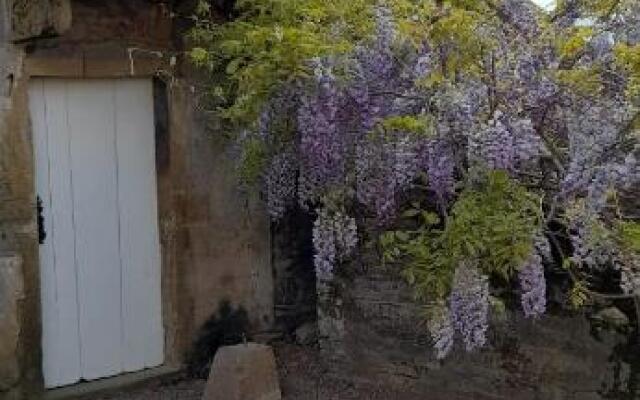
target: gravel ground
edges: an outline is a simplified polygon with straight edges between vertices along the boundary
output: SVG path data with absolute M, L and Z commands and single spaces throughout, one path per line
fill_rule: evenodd
M 383 387 L 376 387 L 369 384 L 357 384 L 347 379 L 338 378 L 329 374 L 322 369 L 317 351 L 309 348 L 291 345 L 279 345 L 275 347 L 280 377 L 280 382 L 284 400 L 425 400 L 424 395 L 397 392 Z M 184 376 L 169 378 L 148 382 L 142 387 L 116 392 L 98 397 L 92 396 L 91 400 L 200 400 L 206 381 L 189 379 Z M 430 397 L 429 400 L 439 400 Z

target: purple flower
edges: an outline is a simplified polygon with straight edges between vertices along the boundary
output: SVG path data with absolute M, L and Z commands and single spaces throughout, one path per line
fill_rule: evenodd
M 384 225 L 391 221 L 397 213 L 396 195 L 409 188 L 417 176 L 420 166 L 419 149 L 421 145 L 414 135 L 397 133 L 393 138 L 388 138 L 381 134 L 376 133 L 370 135 L 358 143 L 356 150 L 355 166 L 356 178 L 356 195 L 359 202 L 375 212 L 379 224 Z
M 528 37 L 533 37 L 538 34 L 539 34 L 540 30 L 536 16 L 539 11 L 533 2 L 526 0 L 504 0 L 500 5 L 501 14 L 508 20 L 510 24 L 518 29 L 520 33 Z
M 358 201 L 369 209 L 374 211 L 379 224 L 383 225 L 390 221 L 395 215 L 397 210 L 396 197 L 396 182 L 393 174 L 392 165 L 386 153 L 384 153 L 384 145 L 373 140 L 364 140 L 359 143 L 356 150 L 355 168 L 356 170 L 356 196 Z
M 314 263 L 317 279 L 328 280 L 332 280 L 334 273 L 334 269 L 337 256 L 337 252 L 333 228 L 333 223 L 327 211 L 322 209 L 318 212 L 318 216 L 314 224 L 313 231 Z
M 520 294 L 522 308 L 526 317 L 532 318 L 537 318 L 546 312 L 546 282 L 544 274 L 544 268 L 542 262 L 542 257 L 535 251 L 521 268 L 518 275 L 521 293 Z
M 439 359 L 443 359 L 449 354 L 453 347 L 455 336 L 455 331 L 453 327 L 450 313 L 447 308 L 443 308 L 440 313 L 429 321 L 429 329 L 433 345 L 436 352 L 436 357 Z
M 313 230 L 314 260 L 317 277 L 324 280 L 331 280 L 334 275 L 334 269 L 337 262 L 346 260 L 354 251 L 357 246 L 358 241 L 357 230 L 355 219 L 346 215 L 340 211 L 333 211 L 326 208 L 320 208 Z
M 300 107 L 298 111 L 298 126 L 300 137 L 300 153 L 305 182 L 311 193 L 318 194 L 328 185 L 339 182 L 343 179 L 345 171 L 345 146 L 343 132 L 341 132 L 337 117 L 341 96 L 337 89 L 335 79 L 331 74 L 330 69 L 318 64 L 315 89 L 309 94 L 302 97 Z
M 454 277 L 452 290 L 449 299 L 449 308 L 451 317 L 452 325 L 457 333 L 461 335 L 466 351 L 472 351 L 483 346 L 486 342 L 486 332 L 488 328 L 489 294 L 489 286 L 487 277 L 481 274 L 475 267 L 465 264 L 461 264 L 456 270 Z
M 284 214 L 288 206 L 295 202 L 296 194 L 296 183 L 297 165 L 295 155 L 292 151 L 288 151 L 274 155 L 272 160 L 267 170 L 265 177 L 265 182 L 267 198 L 267 209 L 272 219 L 276 220 L 281 218 Z
M 534 158 L 541 154 L 542 145 L 541 140 L 536 133 L 530 120 L 526 119 L 514 119 L 508 118 L 499 111 L 485 128 L 469 138 L 469 159 L 483 162 L 490 168 L 511 171 L 515 170 L 517 166 Z
M 455 181 L 454 177 L 455 163 L 453 152 L 451 145 L 442 139 L 431 140 L 427 145 L 427 157 L 426 168 L 428 176 L 428 180 L 429 187 L 436 195 L 441 207 L 444 207 L 454 193 Z

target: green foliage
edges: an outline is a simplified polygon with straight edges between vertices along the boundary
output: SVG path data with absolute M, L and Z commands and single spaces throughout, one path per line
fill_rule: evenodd
M 242 182 L 250 184 L 255 182 L 263 171 L 267 159 L 267 155 L 264 143 L 257 139 L 252 138 L 247 140 L 244 144 L 239 174 Z
M 494 316 L 500 319 L 503 319 L 507 317 L 507 307 L 504 301 L 498 297 L 494 296 L 490 296 L 489 300 L 492 313 Z
M 506 279 L 532 253 L 532 236 L 539 230 L 541 214 L 540 199 L 509 178 L 505 171 L 490 172 L 486 181 L 467 189 L 453 207 L 451 218 L 444 232 L 448 251 L 457 262 L 470 258 L 479 260 L 479 267 L 489 274 L 498 274 Z
M 188 33 L 194 47 L 189 53 L 191 60 L 198 66 L 208 69 L 212 78 L 211 97 L 222 116 L 236 126 L 246 127 L 254 122 L 264 103 L 275 90 L 286 83 L 309 75 L 309 59 L 347 53 L 370 34 L 374 25 L 374 9 L 382 3 L 393 11 L 401 36 L 417 46 L 427 41 L 435 47 L 443 46 L 448 49 L 439 69 L 424 78 L 423 86 L 429 88 L 442 84 L 463 74 L 482 75 L 487 56 L 497 45 L 492 38 L 491 30 L 500 25 L 499 0 L 362 0 L 340 1 L 312 0 L 238 0 L 232 21 L 216 21 L 208 17 L 211 11 L 207 1 L 201 0 L 196 8 L 196 26 Z M 594 33 L 593 27 L 573 27 L 561 35 L 549 37 L 542 33 L 539 39 L 543 42 L 553 41 L 562 57 L 569 60 L 578 57 Z M 600 90 L 599 70 L 569 68 L 558 73 L 557 80 L 584 93 L 592 94 Z M 640 49 L 621 45 L 617 51 L 619 64 L 638 73 L 630 80 L 630 93 L 640 94 Z M 580 6 L 595 18 L 605 18 L 631 0 L 579 0 Z M 550 22 L 541 12 L 539 19 L 542 26 Z M 558 12 L 562 12 L 566 0 L 558 2 Z
M 593 28 L 589 27 L 575 27 L 564 38 L 558 38 L 557 42 L 558 52 L 560 56 L 566 59 L 575 57 L 584 51 L 586 45 L 587 45 L 593 34 Z
M 573 222 L 578 221 L 585 225 L 586 229 L 584 234 L 585 244 L 588 248 L 594 249 L 601 248 L 614 248 L 626 253 L 633 253 L 640 254 L 640 223 L 632 220 L 600 218 L 589 214 L 584 198 L 572 202 L 566 208 L 564 214 L 564 218 L 567 225 L 571 225 Z M 613 201 L 618 201 L 615 191 L 609 191 L 609 197 L 612 202 L 612 207 L 619 213 L 619 206 L 613 204 Z
M 443 226 L 437 215 L 416 207 L 406 212 L 404 216 L 417 222 L 418 227 L 414 229 L 391 231 L 382 235 L 383 259 L 388 262 L 397 262 L 407 266 L 403 273 L 410 284 L 414 286 L 418 299 L 425 300 L 435 297 L 442 298 L 448 293 L 455 268 L 463 261 L 476 260 L 482 272 L 507 280 L 530 255 L 533 249 L 533 236 L 540 230 L 541 216 L 540 197 L 529 192 L 508 177 L 504 171 L 494 171 L 480 182 L 470 183 L 453 207 Z
M 625 3 L 629 3 L 637 0 L 556 0 L 557 5 L 556 8 L 556 13 L 560 14 L 565 12 L 567 8 L 578 7 L 583 10 L 584 14 L 595 20 L 600 19 L 606 19 L 612 15 L 617 10 L 625 6 Z
M 386 132 L 407 132 L 419 135 L 432 136 L 434 133 L 435 128 L 433 118 L 428 116 L 419 115 L 415 116 L 406 115 L 404 116 L 393 116 L 385 119 L 380 123 Z
M 197 17 L 197 23 L 188 36 L 197 47 L 190 52 L 191 59 L 196 65 L 207 68 L 213 77 L 220 75 L 225 77 L 217 82 L 217 91 L 224 94 L 219 105 L 222 116 L 231 121 L 243 125 L 255 120 L 263 103 L 275 89 L 285 82 L 309 75 L 308 62 L 312 58 L 347 52 L 357 40 L 365 36 L 371 29 L 373 19 L 371 15 L 371 0 L 334 1 L 316 0 L 239 0 L 236 5 L 237 18 L 225 23 L 217 23 L 203 17 Z
M 229 126 L 228 132 L 242 132 L 239 142 L 242 146 L 240 177 L 244 183 L 253 183 L 264 170 L 271 155 L 296 143 L 298 130 L 295 109 L 281 109 L 269 118 L 268 135 L 257 135 L 257 122 L 266 102 L 281 88 L 312 89 L 313 85 L 304 86 L 312 73 L 312 60 L 320 58 L 331 63 L 339 87 L 344 84 L 353 70 L 351 51 L 372 38 L 376 7 L 383 5 L 393 13 L 399 39 L 392 47 L 399 63 L 403 62 L 403 55 L 417 53 L 410 47 L 427 45 L 430 53 L 429 71 L 415 86 L 425 105 L 417 115 L 395 115 L 377 122 L 369 140 L 385 141 L 397 134 L 436 135 L 438 112 L 463 99 L 456 97 L 458 83 L 462 93 L 469 80 L 487 85 L 488 107 L 472 119 L 480 125 L 502 108 L 517 109 L 518 118 L 528 118 L 529 111 L 520 104 L 507 104 L 511 87 L 521 76 L 513 66 L 525 60 L 524 55 L 534 58 L 553 52 L 560 59 L 547 69 L 534 71 L 539 76 L 555 78 L 565 93 L 588 99 L 604 93 L 604 79 L 613 72 L 624 72 L 629 95 L 640 99 L 640 45 L 619 44 L 614 51 L 617 68 L 608 60 L 582 61 L 603 20 L 619 6 L 636 0 L 577 0 L 579 8 L 588 10 L 587 21 L 596 21 L 590 26 L 556 27 L 553 18 L 544 13 L 534 14 L 543 29 L 523 36 L 514 32 L 513 42 L 507 40 L 517 25 L 501 7 L 499 0 L 237 0 L 232 20 L 219 22 L 211 18 L 209 1 L 200 1 L 196 11 L 196 25 L 189 34 L 193 47 L 189 53 L 191 61 L 208 72 L 207 99 Z M 473 263 L 486 275 L 507 281 L 533 253 L 533 237 L 543 229 L 542 197 L 527 190 L 504 172 L 488 172 L 479 178 L 472 172 L 471 177 L 457 186 L 458 198 L 438 214 L 421 202 L 413 204 L 398 227 L 380 236 L 384 262 L 398 265 L 420 301 L 443 303 L 450 290 L 456 268 L 463 263 Z M 640 248 L 640 225 L 635 222 L 615 222 L 597 219 L 587 221 L 587 247 L 619 246 L 636 255 Z M 331 209 L 342 209 L 354 204 L 356 173 L 348 169 L 345 186 L 335 184 L 322 190 L 319 202 Z M 571 269 L 579 267 L 578 262 L 568 254 L 563 264 L 575 282 L 568 297 L 574 307 L 584 306 L 590 294 L 589 281 Z M 569 157 L 563 131 L 543 139 L 560 172 Z M 538 183 L 550 196 L 555 179 L 547 180 L 547 175 L 561 178 L 562 174 L 545 174 Z M 558 207 L 548 207 L 572 221 L 572 208 L 564 202 Z M 454 161 L 456 178 L 468 172 L 462 156 Z M 537 175 L 515 170 L 528 185 L 538 184 Z M 492 309 L 504 312 L 505 306 L 498 298 L 491 298 Z M 576 207 L 575 218 L 584 218 L 583 204 Z M 556 126 L 542 121 L 540 132 Z M 346 164 L 353 163 L 352 153 L 346 152 Z M 549 215 L 547 220 L 557 223 L 559 215 Z M 629 129 L 639 131 L 640 118 Z M 559 13 L 569 1 L 559 0 Z M 553 103 L 560 115 L 564 106 Z M 390 90 L 384 95 L 398 96 Z M 414 109 L 395 112 L 412 113 Z
M 556 72 L 556 78 L 557 82 L 565 86 L 575 92 L 585 96 L 597 94 L 602 88 L 602 81 L 600 73 L 596 68 L 585 68 L 583 69 L 560 70 Z
M 389 0 L 388 3 L 393 11 L 397 18 L 399 32 L 407 39 L 417 45 L 422 44 L 423 39 L 428 36 L 430 27 L 434 16 L 438 14 L 438 7 L 434 1 L 423 1 Z
M 479 68 L 478 62 L 486 51 L 491 45 L 489 38 L 482 35 L 478 35 L 477 31 L 482 21 L 477 11 L 460 8 L 456 8 L 449 10 L 446 16 L 441 18 L 434 24 L 429 33 L 430 38 L 435 44 L 443 45 L 454 46 L 455 50 L 450 52 L 444 63 L 441 73 L 444 77 L 453 77 L 457 71 L 478 72 Z
M 629 73 L 629 82 L 627 90 L 627 94 L 632 98 L 636 98 L 640 97 L 640 45 L 631 46 L 624 44 L 616 46 L 615 53 L 617 63 Z
M 624 249 L 633 253 L 640 254 L 640 223 L 635 221 L 622 221 L 622 220 L 617 223 L 617 236 L 621 245 Z
M 640 74 L 640 45 L 630 46 L 626 44 L 621 44 L 616 47 L 616 57 L 618 61 L 622 66 L 626 68 L 631 72 Z
M 234 19 L 230 21 L 216 21 L 210 18 L 208 2 L 202 0 L 196 9 L 195 24 L 188 36 L 194 47 L 189 53 L 191 61 L 196 65 L 209 71 L 212 79 L 212 92 L 221 116 L 239 126 L 246 126 L 254 122 L 264 103 L 275 90 L 286 83 L 310 75 L 309 59 L 347 53 L 373 33 L 375 7 L 384 4 L 394 13 L 400 35 L 417 46 L 429 40 L 436 46 L 441 45 L 454 48 L 443 61 L 442 70 L 431 75 L 432 84 L 453 76 L 456 71 L 479 73 L 479 63 L 487 50 L 494 46 L 489 35 L 477 35 L 478 30 L 486 21 L 495 17 L 493 0 L 424 0 L 361 0 L 339 1 L 313 0 L 240 0 L 236 2 Z
M 418 299 L 425 301 L 434 298 L 443 298 L 449 292 L 454 270 L 450 262 L 442 256 L 443 251 L 439 239 L 443 234 L 436 229 L 435 225 L 439 220 L 437 215 L 416 210 L 420 214 L 421 224 L 417 230 L 402 230 L 386 232 L 381 237 L 381 245 L 383 249 L 383 261 L 399 263 L 405 267 L 403 273 L 409 284 L 413 286 Z
M 569 304 L 573 309 L 579 309 L 586 305 L 589 300 L 589 293 L 587 288 L 585 284 L 580 281 L 576 281 L 570 291 L 568 296 Z

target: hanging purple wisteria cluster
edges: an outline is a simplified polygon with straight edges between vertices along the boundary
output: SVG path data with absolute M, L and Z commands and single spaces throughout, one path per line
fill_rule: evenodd
M 450 318 L 455 331 L 461 335 L 466 351 L 472 351 L 482 346 L 486 343 L 486 338 L 485 334 L 488 327 L 489 293 L 489 286 L 487 277 L 482 275 L 474 266 L 463 264 L 457 268 L 454 277 L 452 290 L 449 299 Z
M 358 243 L 357 228 L 355 219 L 346 215 L 339 211 L 333 211 L 323 208 L 318 211 L 318 215 L 313 228 L 313 242 L 315 251 L 314 262 L 318 279 L 325 280 L 331 280 L 334 275 L 334 269 L 337 262 L 343 261 L 353 253 Z
M 540 317 L 546 310 L 546 282 L 544 274 L 544 267 L 542 262 L 542 258 L 539 254 L 534 253 L 528 262 L 523 265 L 518 275 L 521 293 L 521 306 L 526 317 Z
M 265 185 L 267 208 L 271 217 L 276 220 L 281 218 L 296 199 L 297 171 L 297 160 L 292 151 L 287 151 L 274 155 L 265 174 Z

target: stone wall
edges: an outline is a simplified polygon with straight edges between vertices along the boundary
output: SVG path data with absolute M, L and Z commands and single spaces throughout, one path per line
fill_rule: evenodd
M 38 363 L 40 358 L 38 346 L 40 333 L 31 333 L 38 325 L 38 318 L 30 317 L 30 310 L 40 313 L 36 290 L 25 282 L 38 280 L 34 267 L 37 251 L 35 236 L 35 222 L 31 206 L 33 189 L 26 182 L 32 182 L 31 149 L 29 144 L 28 121 L 22 114 L 26 103 L 24 92 L 24 78 L 21 67 L 24 55 L 23 50 L 10 44 L 12 18 L 10 18 L 11 3 L 3 0 L 0 4 L 0 18 L 2 29 L 0 33 L 0 367 L 0 398 L 18 399 L 23 397 L 23 387 L 20 383 L 32 378 L 36 379 L 36 373 L 25 365 Z
M 238 188 L 234 157 L 227 149 L 221 134 L 207 131 L 194 113 L 193 93 L 186 89 L 177 101 L 181 110 L 173 115 L 186 114 L 173 122 L 182 126 L 174 128 L 184 133 L 184 137 L 178 138 L 181 153 L 175 152 L 170 156 L 173 164 L 176 157 L 181 159 L 183 172 L 179 186 L 181 190 L 174 195 L 174 209 L 181 224 L 178 228 L 176 242 L 178 262 L 182 267 L 185 288 L 188 293 L 186 315 L 190 316 L 189 326 L 196 330 L 216 311 L 222 300 L 227 300 L 246 309 L 254 326 L 258 328 L 269 328 L 273 321 L 273 289 L 270 250 L 270 225 L 261 201 L 256 193 L 243 193 Z M 173 179 L 168 184 L 173 186 L 179 183 Z M 190 121 L 185 127 L 184 121 Z
M 23 299 L 24 295 L 22 268 L 22 262 L 18 256 L 0 255 L 0 393 L 8 399 L 17 399 L 19 394 L 17 387 L 21 378 L 21 370 L 19 362 L 19 339 L 20 335 L 19 304 Z
M 207 125 L 197 111 L 197 101 L 193 88 L 197 81 L 182 58 L 181 38 L 165 2 L 141 0 L 73 0 L 39 0 L 12 2 L 15 7 L 32 5 L 27 11 L 28 18 L 13 21 L 4 14 L 0 15 L 0 95 L 0 290 L 0 399 L 37 397 L 42 390 L 40 335 L 40 291 L 32 145 L 27 94 L 30 76 L 68 78 L 155 77 L 158 198 L 162 263 L 162 286 L 166 363 L 179 366 L 203 324 L 225 299 L 248 310 L 254 330 L 270 327 L 273 320 L 273 294 L 269 221 L 256 193 L 238 193 L 234 172 L 234 157 L 227 152 L 221 133 Z M 17 262 L 4 262 L 1 254 L 10 254 L 20 260 L 20 268 L 6 267 Z M 13 9 L 7 0 L 0 0 L 0 12 Z M 21 37 L 11 31 L 10 26 L 20 26 Z M 19 339 L 14 342 L 15 320 Z M 3 284 L 11 289 L 5 292 Z
M 67 0 L 11 0 L 11 8 L 12 12 L 11 25 L 11 40 L 17 42 L 47 35 L 55 35 L 66 30 L 69 26 L 71 22 L 71 3 Z
M 318 285 L 324 290 L 319 293 L 319 320 L 322 353 L 336 373 L 349 374 L 367 381 L 382 382 L 420 393 L 430 393 L 434 398 L 459 399 L 575 400 L 604 399 L 605 393 L 629 396 L 608 398 L 636 398 L 634 384 L 638 366 L 620 357 L 627 345 L 627 337 L 605 330 L 596 335 L 590 322 L 582 315 L 548 315 L 538 321 L 525 320 L 521 315 L 515 314 L 491 322 L 488 346 L 478 353 L 466 353 L 458 348 L 444 361 L 437 360 L 432 351 L 420 307 L 412 300 L 411 291 L 396 274 L 372 270 L 361 270 L 352 277 Z

